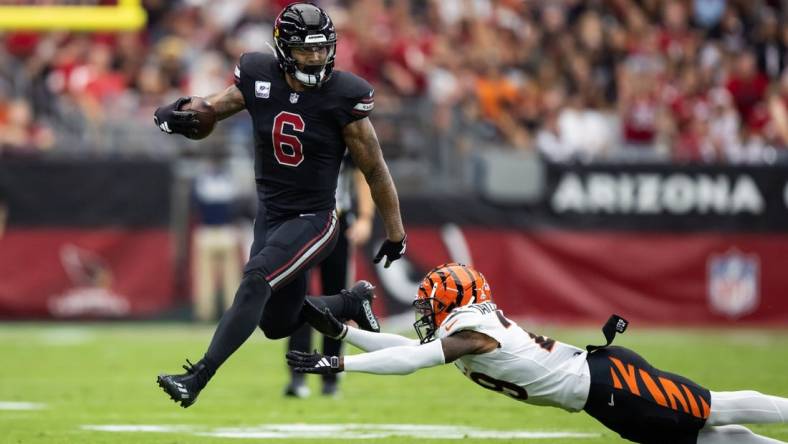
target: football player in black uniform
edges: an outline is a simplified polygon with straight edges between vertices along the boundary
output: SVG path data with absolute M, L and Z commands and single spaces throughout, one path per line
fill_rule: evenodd
M 306 270 L 323 260 L 334 247 L 338 232 L 335 197 L 339 169 L 346 148 L 366 178 L 376 205 L 382 216 L 387 237 L 375 258 L 376 263 L 386 256 L 386 267 L 404 253 L 406 238 L 401 218 L 397 193 L 382 154 L 375 131 L 368 117 L 374 105 L 374 91 L 366 81 L 352 74 L 333 70 L 337 36 L 331 20 L 323 10 L 311 4 L 299 3 L 287 6 L 276 19 L 273 33 L 276 55 L 261 53 L 245 53 L 235 69 L 235 84 L 205 99 L 221 120 L 246 108 L 252 117 L 255 143 L 255 172 L 259 200 L 251 255 L 232 305 L 222 317 L 207 351 L 199 362 L 185 366 L 186 373 L 178 375 L 160 375 L 157 382 L 180 406 L 189 407 L 219 367 L 259 326 L 267 337 L 274 339 L 287 337 L 303 323 L 301 312 L 306 296 Z M 317 307 L 327 308 L 338 318 L 352 319 L 368 330 L 378 330 L 378 324 L 371 310 L 372 286 L 363 281 L 341 294 L 308 299 Z M 166 133 L 192 134 L 200 124 L 195 113 L 181 108 L 191 98 L 180 98 L 175 103 L 159 108 L 155 114 L 155 123 Z

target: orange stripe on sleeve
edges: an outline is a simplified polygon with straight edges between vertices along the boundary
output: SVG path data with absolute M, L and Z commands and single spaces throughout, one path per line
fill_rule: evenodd
M 707 419 L 709 417 L 710 413 L 710 408 L 703 397 L 701 395 L 700 399 L 702 407 L 703 412 L 702 417 L 703 419 Z
M 635 370 L 634 366 L 629 364 L 625 367 L 623 363 L 618 359 L 609 355 L 609 358 L 614 364 L 618 370 L 622 377 L 626 383 L 629 391 L 638 396 L 640 396 L 639 388 L 638 388 Z
M 686 385 L 682 384 L 681 386 L 689 402 L 692 414 L 694 416 L 701 419 L 701 414 L 694 396 Z
M 661 390 L 648 373 L 645 370 L 641 369 L 639 371 L 641 378 L 644 382 L 649 392 L 657 404 L 667 408 L 667 401 Z
M 687 403 L 678 387 L 676 386 L 674 382 L 670 380 L 663 377 L 659 377 L 659 380 L 667 395 L 671 405 L 671 409 L 677 410 L 676 398 L 679 401 L 685 413 L 689 413 Z
M 618 389 L 622 389 L 623 387 L 618 377 L 615 373 L 612 367 L 610 367 L 611 379 L 612 377 L 614 388 Z

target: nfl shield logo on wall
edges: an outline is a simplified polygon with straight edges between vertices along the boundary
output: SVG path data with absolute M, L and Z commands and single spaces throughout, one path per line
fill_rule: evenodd
M 299 99 L 299 95 L 296 93 L 291 93 L 289 99 L 290 103 L 294 104 L 298 102 Z
M 760 298 L 759 291 L 759 261 L 757 255 L 746 255 L 736 250 L 731 250 L 721 255 L 715 255 L 710 258 L 708 264 L 708 294 L 710 305 L 713 311 L 735 319 L 755 311 L 759 303 Z

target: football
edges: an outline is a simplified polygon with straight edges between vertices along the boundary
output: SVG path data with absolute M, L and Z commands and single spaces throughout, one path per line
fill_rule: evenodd
M 189 134 L 185 134 L 186 137 L 193 140 L 198 140 L 203 139 L 209 135 L 214 128 L 217 121 L 216 113 L 213 107 L 206 101 L 199 97 L 192 97 L 191 100 L 183 105 L 180 110 L 184 111 L 187 110 L 194 111 L 199 122 L 197 130 Z

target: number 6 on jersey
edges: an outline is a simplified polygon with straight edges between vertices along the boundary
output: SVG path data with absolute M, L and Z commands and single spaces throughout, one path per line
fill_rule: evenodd
M 288 125 L 292 131 L 303 133 L 305 125 L 304 121 L 300 115 L 284 111 L 282 111 L 275 117 L 272 132 L 272 140 L 275 158 L 280 164 L 293 167 L 297 167 L 304 159 L 302 143 L 296 135 L 285 133 L 285 125 Z

